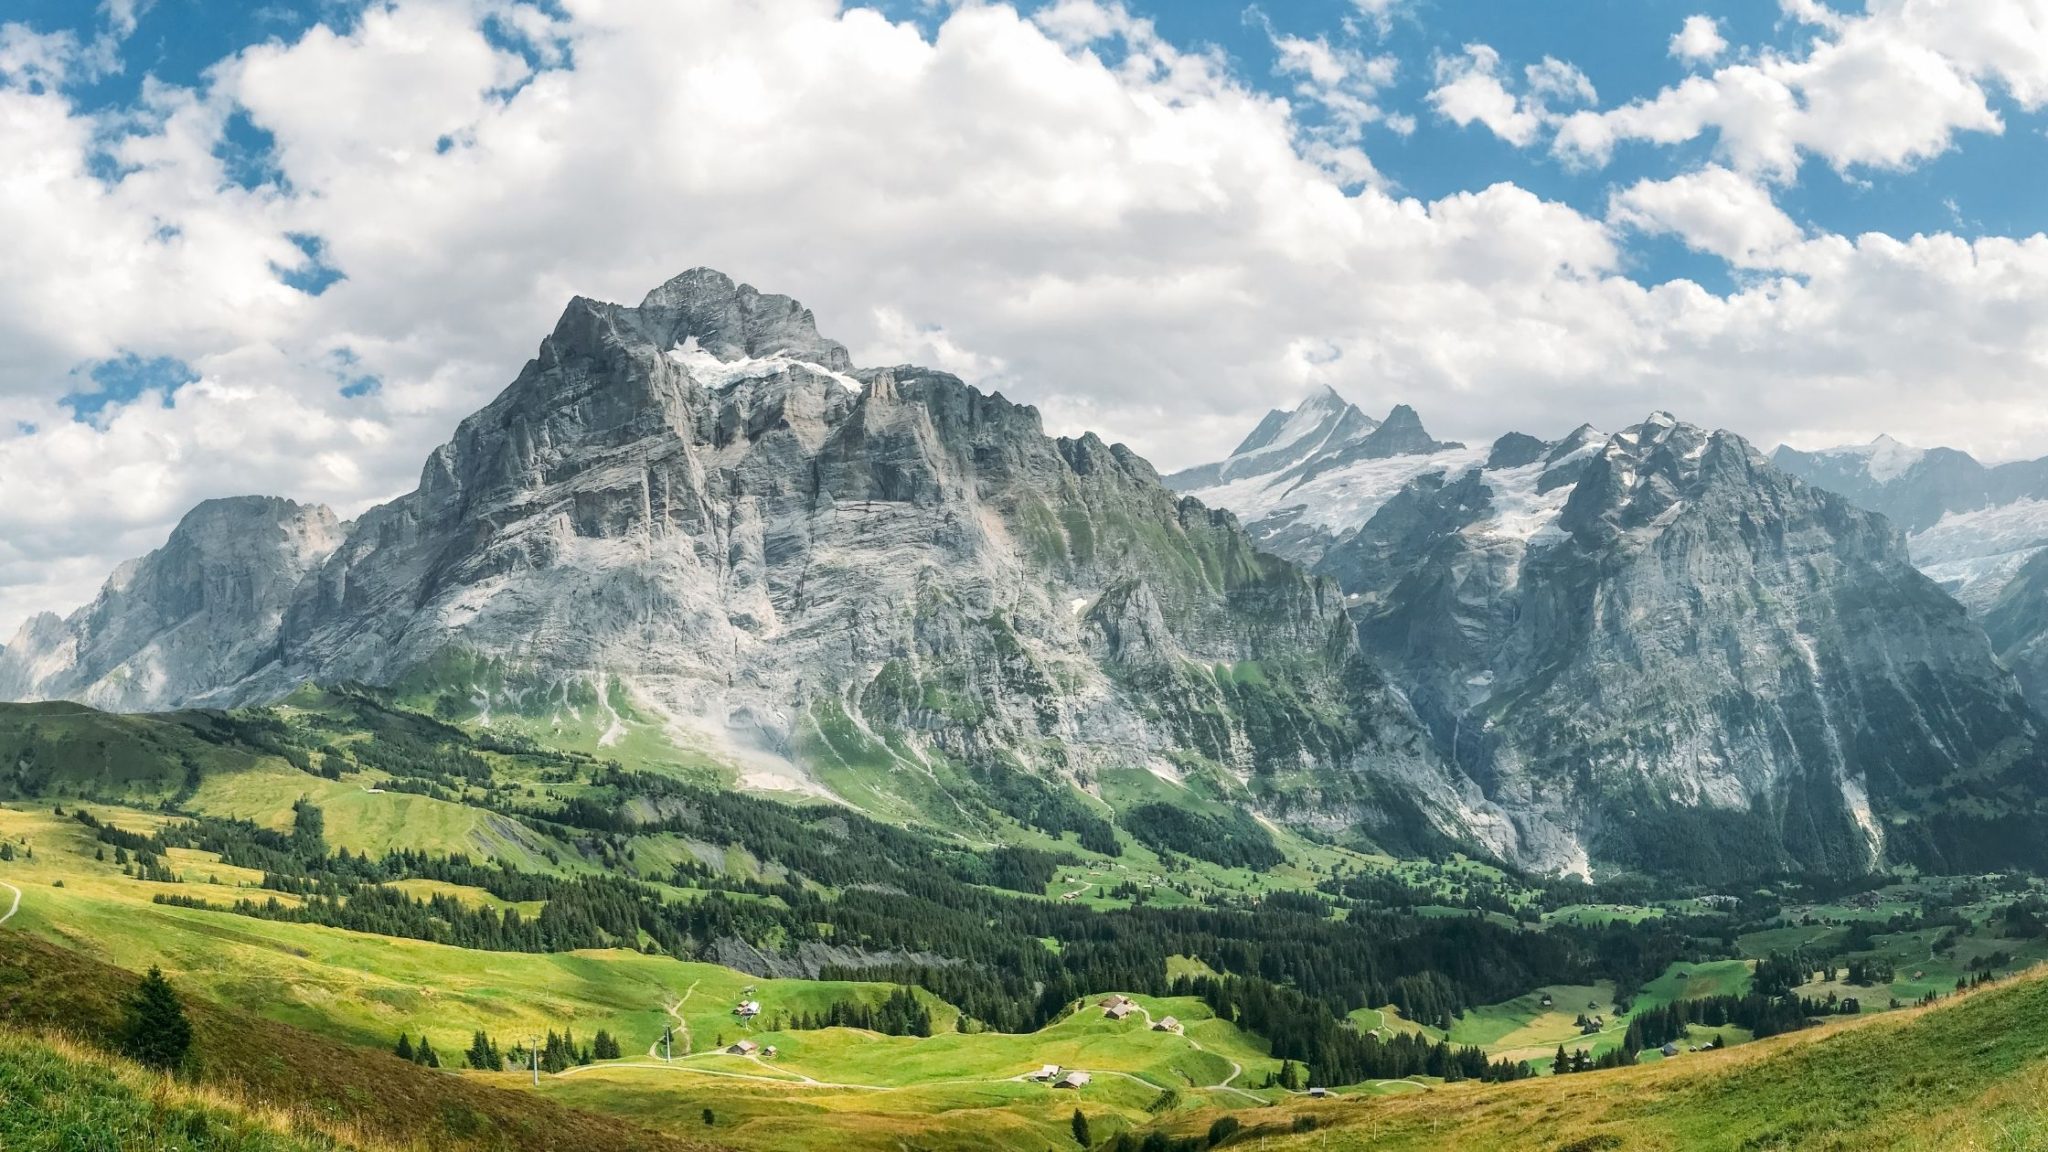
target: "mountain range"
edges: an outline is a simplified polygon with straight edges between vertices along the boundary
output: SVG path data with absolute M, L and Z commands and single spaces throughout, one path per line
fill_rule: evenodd
M 1884 436 L 1871 443 L 1806 453 L 1781 446 L 1772 456 L 1778 466 L 1808 482 L 1846 496 L 1860 506 L 1883 513 L 1908 532 L 1914 562 L 1962 602 L 1981 621 L 2002 660 L 2016 673 L 2037 709 L 2048 710 L 2048 458 L 1987 466 L 1955 448 L 1916 449 Z
M 428 458 L 416 490 L 344 524 L 327 509 L 259 496 L 198 506 L 159 550 L 116 571 L 91 606 L 29 621 L 0 655 L 0 699 L 66 698 L 126 711 L 273 701 L 312 681 L 400 686 L 453 719 L 582 715 L 650 720 L 760 789 L 923 796 L 926 816 L 989 805 L 1057 834 L 1045 798 L 1135 769 L 1188 799 L 1402 852 L 1462 846 L 1541 872 L 1633 867 L 1698 874 L 1793 868 L 1851 872 L 1901 860 L 1936 868 L 1988 867 L 2040 853 L 2041 731 L 1984 628 L 2040 632 L 2040 610 L 1995 599 L 1979 620 L 1913 565 L 1908 537 L 1882 515 L 1774 464 L 1739 438 L 1659 415 L 1609 435 L 1585 426 L 1556 441 L 1513 433 L 1480 450 L 1434 439 L 1405 405 L 1378 421 L 1329 391 L 1266 417 L 1228 459 L 1163 478 L 1123 445 L 1046 435 L 1036 411 L 923 367 L 859 368 L 798 303 L 697 268 L 627 306 L 577 298 L 515 380 Z M 2022 564 L 2005 592 L 2045 579 Z

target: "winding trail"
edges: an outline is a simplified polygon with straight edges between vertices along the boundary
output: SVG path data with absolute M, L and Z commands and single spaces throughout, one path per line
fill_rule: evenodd
M 693 1041 L 689 1026 L 679 1010 L 688 1002 L 701 981 L 692 983 L 679 1000 L 675 1004 L 665 1006 L 665 1010 L 676 1022 L 675 1032 L 682 1038 L 685 1058 L 692 1054 Z M 657 1037 L 648 1050 L 648 1059 L 662 1059 L 657 1053 L 661 1046 L 661 1040 Z
M 4 924 L 14 916 L 19 910 L 22 897 L 21 889 L 10 883 L 0 882 L 0 887 L 5 887 L 13 893 L 13 897 L 11 905 L 6 913 L 0 916 L 0 924 Z

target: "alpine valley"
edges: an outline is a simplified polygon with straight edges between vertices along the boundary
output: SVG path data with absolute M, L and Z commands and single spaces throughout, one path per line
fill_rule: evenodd
M 1660 412 L 1624 428 L 1444 442 L 1405 404 L 1377 419 L 1328 389 L 1264 418 L 1227 459 L 1164 476 L 1123 445 L 1047 435 L 1037 411 L 925 367 L 859 367 L 799 303 L 696 268 L 627 305 L 575 298 L 514 381 L 427 459 L 415 490 L 351 519 L 274 494 L 206 501 L 71 615 L 30 619 L 0 654 L 0 964 L 0 1147 L 350 1148 L 1199 1149 L 1222 1146 L 1670 1148 L 1967 1147 L 2048 1129 L 2041 1093 L 2013 1093 L 2013 1070 L 2043 1068 L 2048 830 L 2048 470 L 1896 445 L 1775 454 Z M 1933 1109 L 1918 1052 L 1969 1043 Z

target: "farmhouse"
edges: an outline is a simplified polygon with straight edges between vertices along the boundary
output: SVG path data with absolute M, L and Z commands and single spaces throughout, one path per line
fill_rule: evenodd
M 1665 1058 L 1674 1057 L 1679 1054 L 1679 1048 L 1675 1043 L 1667 1042 L 1662 1046 L 1661 1053 Z
M 1120 995 L 1113 995 L 1099 1002 L 1098 1006 L 1103 1008 L 1108 1018 L 1122 1020 L 1136 1010 L 1137 1005 L 1127 997 Z
M 761 1011 L 761 1004 L 755 1000 L 744 1000 L 734 1010 L 734 1014 L 744 1019 L 750 1019 L 759 1015 Z
M 728 1054 L 743 1056 L 751 1056 L 759 1051 L 760 1045 L 755 1041 L 748 1039 L 743 1039 L 730 1046 L 727 1050 Z
M 1032 1080 L 1042 1082 L 1049 1082 L 1058 1078 L 1060 1074 L 1060 1066 L 1053 1064 L 1042 1065 L 1039 1070 L 1031 1075 Z
M 1308 1090 L 1308 1094 L 1311 1098 L 1320 1099 L 1326 1098 L 1329 1094 L 1327 1088 L 1323 1087 L 1313 1087 Z
M 1169 1015 L 1160 1019 L 1153 1024 L 1153 1030 L 1178 1034 L 1182 1033 L 1183 1027 L 1177 1018 Z
M 1092 1079 L 1089 1073 L 1082 1071 L 1072 1071 L 1057 1081 L 1054 1086 L 1058 1088 L 1078 1089 L 1087 1085 Z

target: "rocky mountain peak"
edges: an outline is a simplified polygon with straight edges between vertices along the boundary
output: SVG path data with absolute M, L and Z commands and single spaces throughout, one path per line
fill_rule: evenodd
M 636 310 L 664 350 L 691 342 L 721 360 L 764 359 L 778 356 L 808 362 L 838 373 L 852 370 L 851 358 L 842 344 L 819 335 L 812 312 L 788 296 L 762 293 L 750 285 L 740 284 L 715 269 L 701 267 L 688 270 L 649 292 Z

